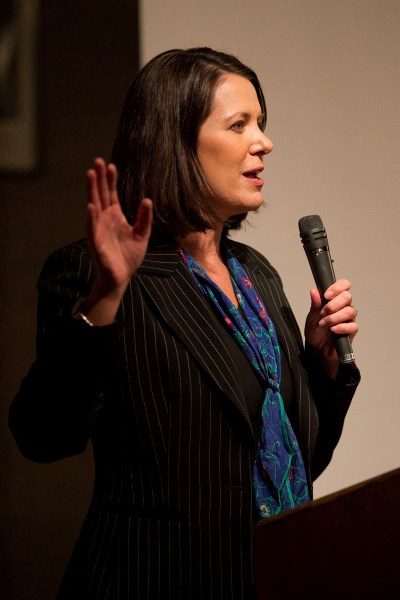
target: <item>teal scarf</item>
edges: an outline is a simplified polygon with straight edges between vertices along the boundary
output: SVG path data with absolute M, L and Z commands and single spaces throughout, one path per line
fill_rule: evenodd
M 249 278 L 241 265 L 228 248 L 227 250 L 227 265 L 239 306 L 239 310 L 215 283 L 208 276 L 202 267 L 187 253 L 179 247 L 180 253 L 199 288 L 215 307 L 228 329 L 247 357 L 254 370 L 265 384 L 265 396 L 261 413 L 261 424 L 256 449 L 253 470 L 253 489 L 259 517 L 263 518 L 272 516 L 310 500 L 305 469 L 300 449 L 295 435 L 286 413 L 280 391 L 281 370 L 280 349 L 275 328 Z

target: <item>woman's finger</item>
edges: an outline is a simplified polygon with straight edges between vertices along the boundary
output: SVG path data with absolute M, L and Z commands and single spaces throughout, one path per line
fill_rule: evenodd
M 322 319 L 319 322 L 319 326 L 324 327 L 331 327 L 343 323 L 353 322 L 355 318 L 356 314 L 355 308 L 351 305 L 341 308 L 341 309 L 330 314 L 323 313 Z
M 328 301 L 345 291 L 349 291 L 351 287 L 351 282 L 346 279 L 340 279 L 327 288 L 324 294 L 324 298 Z
M 153 207 L 152 201 L 147 198 L 143 198 L 139 206 L 136 221 L 133 227 L 133 234 L 138 237 L 145 239 L 150 237 L 152 223 Z
M 321 316 L 330 315 L 335 313 L 347 307 L 351 307 L 352 303 L 352 294 L 348 291 L 343 291 L 337 296 L 328 302 L 322 307 L 321 312 Z
M 348 335 L 351 343 L 359 330 L 358 324 L 354 321 L 349 322 L 345 322 L 334 326 L 330 329 L 333 333 L 337 334 Z
M 109 199 L 110 205 L 116 204 L 119 202 L 117 188 L 117 179 L 118 179 L 116 166 L 112 163 L 107 165 L 106 174 L 109 192 Z
M 102 158 L 95 158 L 95 169 L 97 177 L 97 183 L 100 202 L 102 210 L 108 208 L 110 204 L 110 200 L 109 185 L 107 179 L 107 171 L 105 163 Z
M 98 211 L 101 207 L 97 184 L 97 175 L 94 169 L 89 169 L 86 173 L 86 181 L 87 195 L 88 203 L 94 207 Z

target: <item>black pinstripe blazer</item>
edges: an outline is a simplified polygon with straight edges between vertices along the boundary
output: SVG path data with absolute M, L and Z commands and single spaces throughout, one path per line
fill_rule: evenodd
M 119 599 L 252 599 L 252 541 L 253 517 L 251 474 L 255 436 L 241 391 L 240 374 L 215 328 L 215 318 L 173 246 L 151 249 L 127 290 L 116 323 L 100 329 L 71 320 L 71 309 L 77 298 L 87 295 L 95 273 L 86 242 L 82 241 L 59 250 L 47 260 L 39 279 L 37 357 L 10 408 L 10 426 L 23 455 L 37 461 L 52 461 L 81 452 L 92 438 L 96 469 L 93 500 L 57 598 Z M 304 352 L 301 336 L 276 271 L 259 253 L 242 244 L 228 242 L 232 250 L 244 266 L 276 326 L 280 344 L 290 367 L 298 417 L 297 432 L 310 482 L 327 466 L 341 433 L 344 419 L 359 378 L 356 369 L 350 379 L 337 385 L 317 370 Z

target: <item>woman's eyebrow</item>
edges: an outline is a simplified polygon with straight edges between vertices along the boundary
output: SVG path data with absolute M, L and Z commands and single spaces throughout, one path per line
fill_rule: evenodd
M 252 115 L 251 113 L 243 111 L 238 111 L 236 112 L 231 114 L 223 119 L 224 122 L 227 122 L 234 118 L 240 117 L 241 118 L 246 119 L 250 119 Z M 263 122 L 266 118 L 266 115 L 263 113 L 259 113 L 257 116 L 257 120 L 263 120 Z

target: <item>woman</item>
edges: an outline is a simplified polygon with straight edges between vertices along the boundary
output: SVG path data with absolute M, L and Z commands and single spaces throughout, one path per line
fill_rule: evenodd
M 81 452 L 92 438 L 96 469 L 93 501 L 57 598 L 252 598 L 252 531 L 256 519 L 283 511 L 312 497 L 312 482 L 329 463 L 359 378 L 357 369 L 348 375 L 340 373 L 330 331 L 355 336 L 357 329 L 349 282 L 341 279 L 327 290 L 324 309 L 316 289 L 311 290 L 311 307 L 305 327 L 306 351 L 276 270 L 257 251 L 229 239 L 228 231 L 239 227 L 248 212 L 261 208 L 264 160 L 273 146 L 264 133 L 267 109 L 256 74 L 232 56 L 204 48 L 166 51 L 149 62 L 134 80 L 124 105 L 110 164 L 99 158 L 88 172 L 88 238 L 57 251 L 47 260 L 39 279 L 37 357 L 10 409 L 10 425 L 22 453 L 35 461 L 52 461 Z

